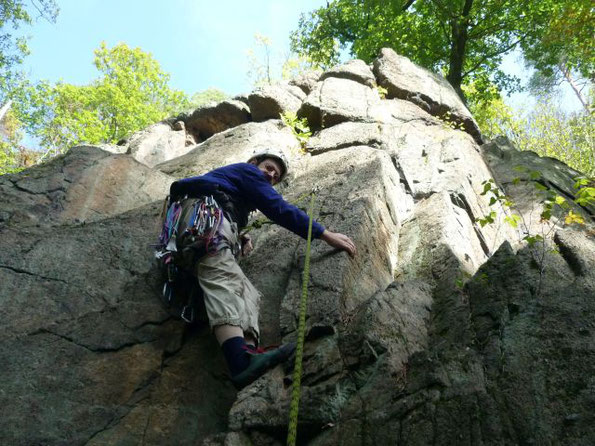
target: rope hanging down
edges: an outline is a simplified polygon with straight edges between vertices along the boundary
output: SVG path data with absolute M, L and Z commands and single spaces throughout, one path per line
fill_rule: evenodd
M 303 349 L 305 334 L 307 300 L 309 277 L 313 214 L 316 189 L 311 190 L 311 198 L 308 212 L 309 220 L 307 242 L 303 276 L 302 293 L 300 304 L 297 345 L 296 344 L 295 363 L 293 377 L 292 399 L 290 408 L 289 427 L 287 441 L 287 446 L 295 446 L 296 442 L 301 383 Z

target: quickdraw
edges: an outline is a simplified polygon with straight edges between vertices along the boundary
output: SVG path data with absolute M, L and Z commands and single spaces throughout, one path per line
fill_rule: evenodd
M 170 204 L 167 210 L 163 224 L 162 230 L 159 238 L 159 242 L 156 246 L 155 257 L 161 258 L 170 254 L 178 251 L 177 242 L 181 236 L 189 237 L 192 243 L 202 240 L 204 240 L 207 253 L 212 254 L 216 252 L 218 243 L 222 240 L 219 231 L 223 218 L 223 210 L 212 196 L 206 196 L 193 202 L 193 209 L 186 223 L 184 231 L 180 234 L 179 227 L 181 218 L 183 211 L 182 200 L 176 201 Z
M 193 212 L 190 217 L 186 230 L 193 238 L 193 242 L 201 238 L 205 241 L 206 250 L 208 254 L 214 254 L 217 250 L 221 237 L 219 233 L 219 229 L 223 219 L 223 211 L 216 201 L 212 196 L 206 196 L 203 200 L 195 202 L 193 208 Z
M 164 247 L 169 248 L 170 242 L 173 239 L 175 242 L 175 234 L 177 230 L 179 223 L 180 218 L 182 211 L 182 206 L 178 200 L 170 205 L 167 211 L 161 233 L 159 239 L 159 243 Z M 175 244 L 170 246 L 173 247 L 175 252 Z
M 193 199 L 187 197 L 170 203 L 168 197 L 164 205 L 165 216 L 158 242 L 155 246 L 154 254 L 162 270 L 165 274 L 162 296 L 168 309 L 175 300 L 176 288 L 180 285 L 176 282 L 182 277 L 188 276 L 188 270 L 191 266 L 185 257 L 185 252 L 192 252 L 191 257 L 203 255 L 214 255 L 224 244 L 223 238 L 220 234 L 220 228 L 224 217 L 223 210 L 212 196 Z M 195 296 L 191 296 L 181 310 L 179 317 L 190 324 L 195 318 L 193 307 Z M 195 200 L 189 203 L 184 200 Z

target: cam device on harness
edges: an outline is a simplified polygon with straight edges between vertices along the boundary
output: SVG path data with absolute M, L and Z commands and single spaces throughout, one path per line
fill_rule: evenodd
M 168 196 L 164 204 L 164 214 L 161 232 L 155 251 L 158 266 L 163 276 L 162 301 L 170 313 L 189 323 L 193 323 L 197 315 L 198 309 L 202 302 L 202 293 L 193 272 L 193 268 L 197 260 L 206 255 L 215 253 L 227 245 L 218 232 L 224 217 L 223 210 L 212 195 L 196 198 L 190 198 L 186 196 L 180 199 L 173 200 Z

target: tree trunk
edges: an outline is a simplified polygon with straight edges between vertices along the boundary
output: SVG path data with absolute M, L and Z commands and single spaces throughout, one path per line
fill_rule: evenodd
M 576 95 L 578 99 L 581 103 L 586 113 L 590 113 L 590 104 L 585 98 L 580 90 L 574 81 L 570 70 L 564 62 L 561 62 L 558 67 L 561 71 L 565 79 L 570 85 Z
M 12 103 L 12 100 L 8 100 L 7 102 L 0 107 L 0 122 L 2 121 L 5 115 L 8 111 L 9 110 Z
M 465 2 L 462 13 L 452 18 L 450 23 L 452 40 L 449 62 L 449 70 L 447 79 L 465 104 L 466 99 L 461 88 L 466 45 L 468 38 L 468 19 L 473 2 L 473 0 L 465 0 Z

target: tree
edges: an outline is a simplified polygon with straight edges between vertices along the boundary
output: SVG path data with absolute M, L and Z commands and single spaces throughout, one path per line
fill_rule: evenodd
M 484 136 L 488 138 L 493 138 L 500 135 L 507 135 L 517 149 L 534 151 L 541 156 L 546 156 L 558 159 L 590 177 L 595 177 L 595 117 L 593 113 L 565 113 L 556 104 L 553 97 L 541 97 L 534 109 L 525 115 L 515 114 L 511 107 L 504 102 L 500 96 L 488 102 L 472 105 L 471 110 L 479 125 Z
M 172 89 L 168 86 L 169 75 L 163 72 L 158 62 L 149 54 L 121 43 L 110 49 L 103 43 L 95 52 L 94 64 L 102 76 L 88 85 L 78 86 L 60 82 L 54 85 L 44 82 L 31 85 L 25 82 L 14 91 L 17 116 L 29 133 L 38 138 L 46 156 L 64 152 L 71 146 L 84 142 L 93 144 L 102 143 L 114 143 L 131 133 L 183 110 L 189 103 L 184 93 Z
M 522 126 L 522 131 L 513 136 L 513 141 L 516 147 L 522 150 L 531 150 L 542 156 L 548 156 L 561 160 L 573 168 L 591 177 L 595 177 L 595 117 L 592 113 L 588 114 L 580 113 L 565 113 L 557 107 L 551 98 L 543 98 L 526 118 L 521 120 Z
M 595 80 L 595 47 L 593 43 L 593 36 L 595 32 L 595 17 L 593 13 L 592 0 L 576 0 L 572 2 L 560 2 L 553 5 L 542 34 L 532 35 L 522 43 L 525 59 L 537 70 L 532 80 L 532 86 L 535 91 L 547 91 L 565 81 L 570 85 L 586 112 L 590 112 L 590 106 L 588 98 L 584 92 L 586 88 L 590 88 Z
M 266 36 L 257 33 L 254 35 L 254 39 L 256 46 L 256 50 L 251 48 L 247 52 L 249 67 L 247 74 L 254 87 L 259 87 L 272 84 L 273 76 L 271 72 L 271 60 L 272 54 L 271 46 L 272 44 L 271 39 Z
M 19 143 L 23 135 L 20 121 L 16 117 L 15 113 L 10 107 L 12 101 L 8 101 L 0 111 L 0 174 L 11 173 L 16 172 L 32 165 L 36 162 L 39 157 L 39 153 L 25 148 Z
M 0 118 L 0 174 L 8 173 L 16 171 L 19 166 L 18 152 L 15 148 L 18 131 L 18 125 L 13 113 L 10 109 L 10 100 L 3 108 Z
M 227 94 L 220 90 L 216 88 L 210 88 L 193 94 L 190 100 L 189 108 L 194 109 L 207 104 L 216 103 L 220 102 L 229 98 Z
M 266 36 L 257 33 L 254 35 L 255 47 L 247 51 L 249 67 L 247 74 L 248 78 L 251 79 L 253 87 L 257 88 L 278 83 L 281 79 L 285 80 L 293 78 L 307 71 L 319 69 L 318 67 L 308 56 L 301 56 L 291 52 L 287 52 L 283 55 L 279 52 L 274 50 L 272 40 Z
M 14 83 L 22 76 L 15 70 L 22 62 L 24 57 L 29 54 L 26 37 L 16 37 L 14 33 L 20 26 L 33 24 L 34 16 L 45 19 L 51 22 L 55 22 L 59 10 L 54 0 L 32 0 L 28 3 L 21 0 L 0 0 L 0 106 L 6 102 L 6 95 Z
M 337 62 L 341 51 L 350 46 L 351 53 L 369 63 L 375 57 L 381 47 L 388 46 L 419 64 L 434 71 L 443 72 L 454 89 L 465 99 L 462 86 L 474 82 L 477 87 L 474 93 L 481 97 L 485 89 L 479 87 L 493 83 L 500 89 L 514 89 L 518 81 L 505 74 L 499 67 L 503 56 L 526 40 L 536 42 L 545 31 L 550 12 L 560 3 L 569 4 L 572 0 L 543 0 L 539 2 L 524 0 L 334 0 L 307 15 L 302 15 L 297 30 L 291 34 L 292 48 L 299 53 L 308 55 L 316 62 L 326 66 Z

